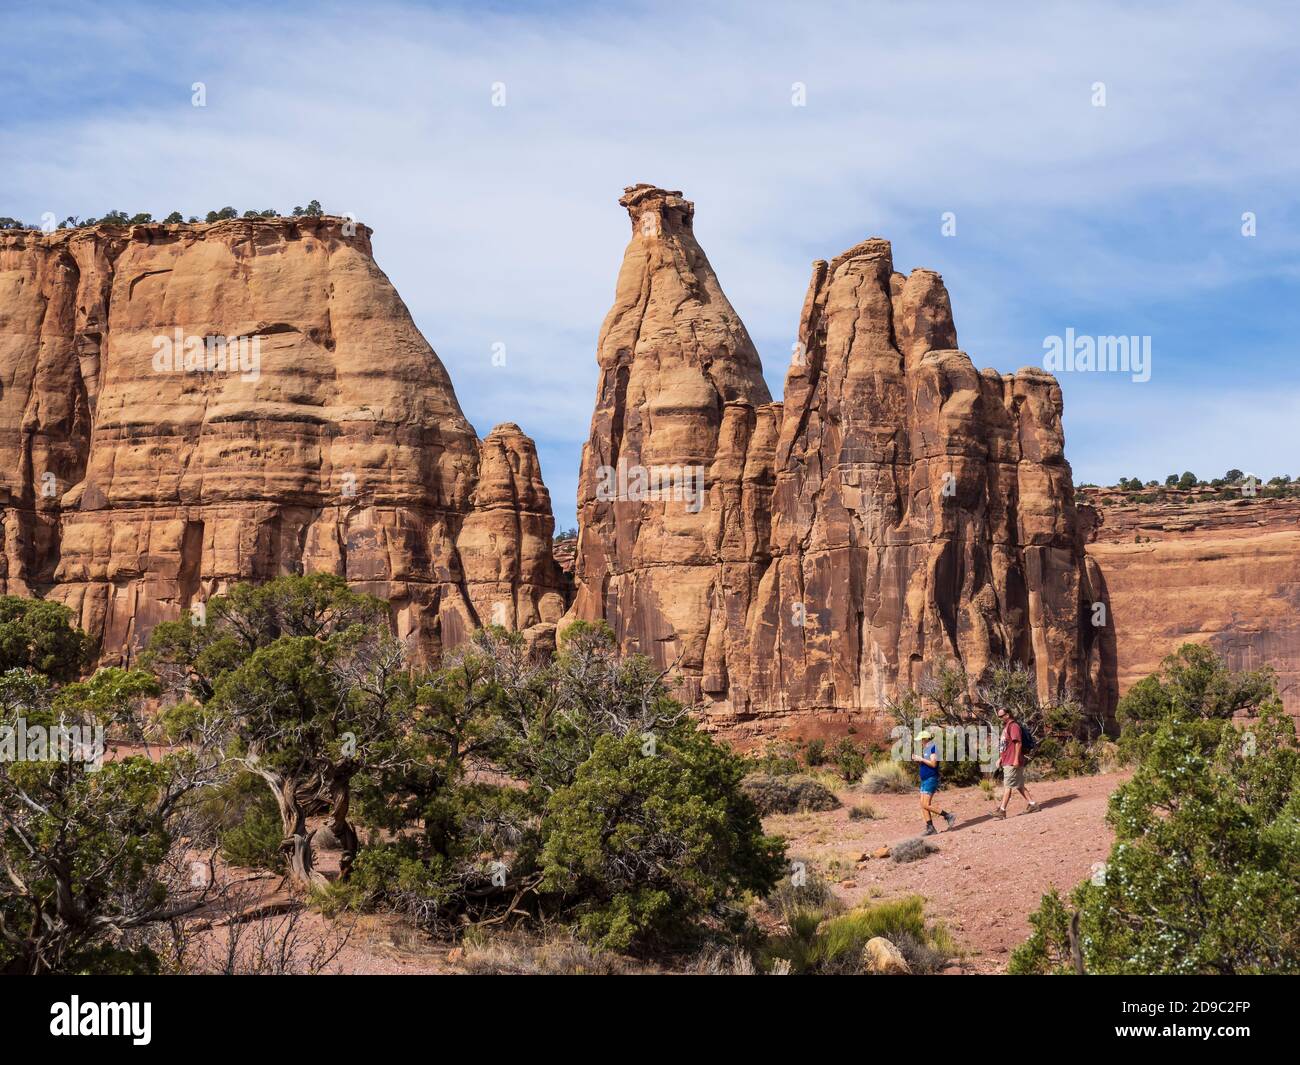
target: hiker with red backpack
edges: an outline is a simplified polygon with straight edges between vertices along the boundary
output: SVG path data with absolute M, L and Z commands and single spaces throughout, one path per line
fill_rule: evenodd
M 1033 736 L 1015 720 L 1004 707 L 997 707 L 997 715 L 1003 726 L 999 745 L 1000 755 L 999 764 L 1003 773 L 1004 789 L 998 809 L 992 815 L 999 819 L 1005 819 L 1010 798 L 1013 790 L 1018 791 L 1027 803 L 1027 814 L 1039 811 L 1039 805 L 1031 799 L 1024 785 L 1024 767 L 1026 755 L 1036 745 Z

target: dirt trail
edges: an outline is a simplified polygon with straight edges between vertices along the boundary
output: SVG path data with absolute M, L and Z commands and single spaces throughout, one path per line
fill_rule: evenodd
M 1029 935 L 1028 915 L 1037 907 L 1041 894 L 1054 886 L 1066 892 L 1091 874 L 1095 863 L 1106 860 L 1114 837 L 1105 820 L 1108 797 L 1129 774 L 1112 773 L 1066 780 L 1031 782 L 1028 789 L 1043 808 L 1036 814 L 1025 814 L 1023 800 L 1014 796 L 1005 822 L 991 817 L 996 803 L 978 788 L 944 789 L 939 804 L 959 817 L 956 827 L 929 838 L 939 850 L 923 860 L 904 864 L 875 859 L 858 868 L 857 859 L 865 853 L 919 834 L 923 826 L 916 795 L 867 795 L 847 790 L 838 792 L 845 808 L 827 812 L 767 817 L 767 830 L 786 836 L 790 857 L 809 861 L 834 883 L 836 893 L 850 905 L 915 893 L 927 898 L 927 914 L 945 921 L 966 954 L 964 972 L 1004 972 L 1011 951 Z M 874 820 L 850 821 L 849 807 L 867 802 L 879 816 Z

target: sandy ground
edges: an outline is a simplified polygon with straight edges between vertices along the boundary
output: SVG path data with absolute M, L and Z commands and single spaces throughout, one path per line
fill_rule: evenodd
M 835 892 L 850 905 L 916 893 L 927 899 L 927 915 L 944 921 L 965 953 L 963 972 L 1003 973 L 1011 951 L 1029 936 L 1028 915 L 1037 907 L 1041 895 L 1054 886 L 1066 892 L 1092 874 L 1094 863 L 1106 860 L 1114 837 L 1104 820 L 1109 796 L 1128 774 L 1115 773 L 1056 781 L 1030 782 L 1028 789 L 1043 809 L 1028 815 L 1020 796 L 1014 796 L 1005 822 L 991 817 L 996 803 L 977 787 L 941 791 L 938 804 L 959 817 L 951 832 L 938 823 L 939 834 L 929 839 L 939 849 L 923 860 L 901 864 L 885 858 L 859 862 L 862 855 L 917 835 L 924 826 L 916 795 L 864 795 L 850 788 L 837 792 L 845 807 L 828 812 L 775 816 L 765 820 L 768 830 L 786 836 L 790 858 L 807 861 L 835 884 Z M 868 803 L 879 816 L 873 820 L 850 821 L 849 806 Z

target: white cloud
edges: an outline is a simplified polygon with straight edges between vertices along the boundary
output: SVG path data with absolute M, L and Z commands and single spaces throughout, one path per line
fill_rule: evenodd
M 1284 4 L 1231 12 L 1214 2 L 1131 10 L 1128 5 L 976 7 L 966 4 L 770 4 L 683 9 L 655 5 L 620 11 L 585 5 L 527 15 L 383 5 L 286 14 L 261 7 L 192 11 L 124 5 L 89 22 L 54 10 L 30 12 L 6 39 L 43 40 L 69 58 L 56 70 L 33 50 L 18 50 L 5 74 L 3 209 L 8 215 L 99 214 L 111 208 L 198 213 L 224 205 L 286 208 L 315 197 L 374 226 L 376 255 L 449 368 L 465 410 L 481 433 L 504 419 L 543 439 L 543 460 L 561 521 L 572 522 L 572 481 L 595 390 L 594 337 L 610 300 L 628 223 L 615 201 L 623 185 L 644 180 L 682 189 L 698 203 L 698 232 L 726 289 L 769 360 L 786 360 L 813 257 L 829 257 L 868 234 L 893 236 L 899 265 L 942 268 L 953 290 L 959 329 L 988 350 L 970 352 L 982 364 L 1023 345 L 1016 329 L 1040 290 L 1096 308 L 1217 290 L 1244 271 L 1294 277 L 1295 238 L 1276 223 L 1293 199 L 1300 159 L 1293 123 L 1299 101 L 1291 49 L 1298 18 Z M 1254 259 L 1243 265 L 1234 221 L 1244 204 L 1267 215 Z M 1204 242 L 1199 255 L 1145 238 L 1162 225 Z M 941 211 L 958 211 L 959 238 L 946 242 L 937 231 Z M 510 348 L 508 368 L 493 371 L 486 360 L 495 340 Z M 190 107 L 191 82 L 207 84 L 208 107 Z M 807 83 L 808 106 L 791 107 L 792 82 Z M 1107 83 L 1107 108 L 1090 106 L 1093 82 Z M 507 107 L 491 107 L 491 85 L 505 82 Z M 778 392 L 782 369 L 768 366 Z

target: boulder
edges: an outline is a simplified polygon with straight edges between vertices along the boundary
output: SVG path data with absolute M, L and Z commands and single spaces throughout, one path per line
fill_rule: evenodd
M 868 972 L 875 974 L 890 975 L 911 975 L 911 968 L 900 950 L 887 938 L 877 936 L 867 941 L 863 948 L 863 962 Z

